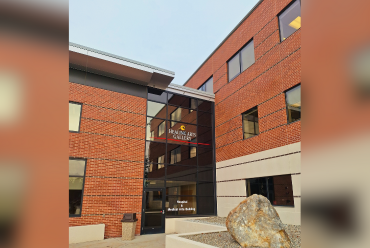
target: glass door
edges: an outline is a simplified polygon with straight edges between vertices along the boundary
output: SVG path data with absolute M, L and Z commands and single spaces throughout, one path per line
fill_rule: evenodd
M 165 232 L 165 206 L 164 189 L 160 188 L 151 188 L 149 189 L 144 189 L 143 195 L 144 199 L 143 201 L 142 226 L 142 234 L 146 234 L 163 233 Z

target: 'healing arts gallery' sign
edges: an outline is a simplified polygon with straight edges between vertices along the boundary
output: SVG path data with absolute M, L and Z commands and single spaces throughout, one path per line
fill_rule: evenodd
M 170 135 L 172 135 L 172 138 L 178 140 L 190 141 L 191 140 L 195 138 L 196 138 L 196 133 L 192 132 L 189 132 L 185 130 L 185 126 L 183 125 L 182 125 L 179 130 L 170 129 L 168 130 Z

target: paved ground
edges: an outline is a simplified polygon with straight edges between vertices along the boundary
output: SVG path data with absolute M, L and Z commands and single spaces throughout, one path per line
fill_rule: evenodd
M 107 239 L 100 241 L 94 241 L 69 245 L 70 248 L 122 248 L 120 247 L 129 248 L 148 248 L 146 247 L 155 248 L 164 248 L 165 246 L 165 240 L 166 234 L 152 234 L 150 235 L 144 235 L 136 236 L 134 240 L 130 241 L 122 241 L 121 238 L 115 238 Z

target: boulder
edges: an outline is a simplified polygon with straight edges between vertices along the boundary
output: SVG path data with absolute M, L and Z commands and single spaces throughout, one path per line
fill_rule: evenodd
M 242 201 L 237 207 L 230 211 L 227 217 L 226 224 L 228 231 L 234 239 L 243 247 L 258 247 L 263 248 L 267 247 L 276 248 L 291 248 L 291 242 L 286 232 L 277 212 L 268 199 L 264 196 L 255 194 Z

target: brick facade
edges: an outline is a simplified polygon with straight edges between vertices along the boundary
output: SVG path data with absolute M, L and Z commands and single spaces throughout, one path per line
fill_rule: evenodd
M 82 103 L 80 133 L 69 133 L 69 157 L 87 158 L 84 190 L 83 194 L 82 213 L 81 217 L 69 217 L 69 226 L 75 226 L 97 224 L 105 224 L 105 238 L 114 237 L 120 237 L 122 234 L 120 221 L 125 213 L 135 212 L 138 219 L 136 230 L 136 235 L 140 234 L 144 163 L 146 109 L 147 99 L 78 84 L 70 83 L 69 96 L 70 101 Z
M 215 99 L 216 160 L 218 162 L 258 152 L 298 142 L 301 140 L 301 120 L 288 125 L 284 91 L 300 83 L 301 79 L 301 28 L 280 43 L 278 16 L 277 16 L 292 0 L 264 0 L 210 57 L 186 83 L 186 87 L 197 88 L 213 75 Z M 247 43 L 253 38 L 254 42 L 255 63 L 228 83 L 227 61 Z M 243 141 L 242 118 L 241 114 L 258 105 L 258 113 L 260 134 Z

